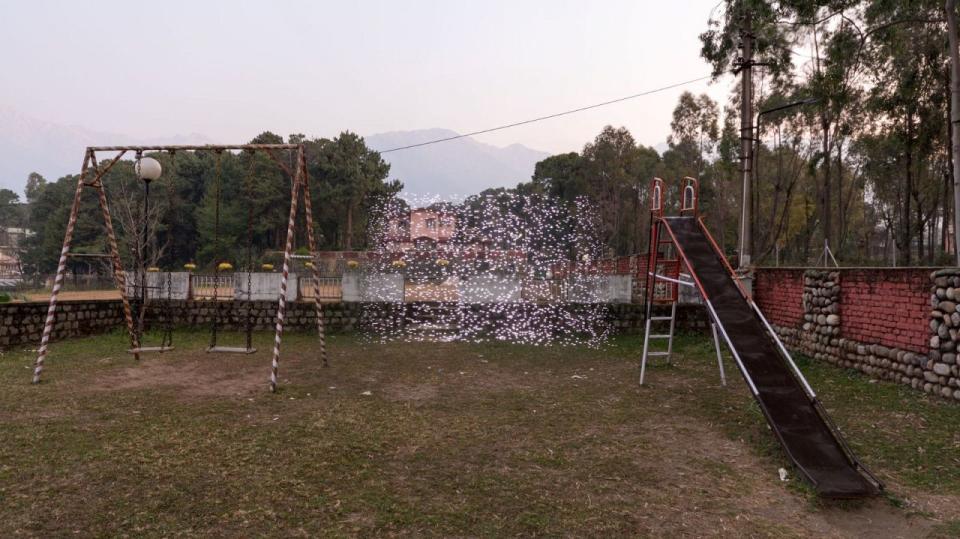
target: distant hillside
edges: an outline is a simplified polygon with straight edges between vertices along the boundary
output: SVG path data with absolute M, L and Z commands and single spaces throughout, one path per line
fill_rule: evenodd
M 390 178 L 400 179 L 404 183 L 406 192 L 420 194 L 435 194 L 446 198 L 473 194 L 491 187 L 513 187 L 518 183 L 528 181 L 533 173 L 535 163 L 551 155 L 518 144 L 502 147 L 481 143 L 469 137 L 432 145 L 384 154 L 383 158 L 391 164 Z M 444 129 L 426 129 L 422 130 L 382 133 L 364 137 L 369 147 L 378 150 L 384 150 L 458 135 L 452 131 Z
M 50 182 L 66 174 L 78 173 L 81 167 L 84 148 L 89 145 L 153 144 L 204 144 L 212 142 L 206 136 L 198 134 L 156 138 L 148 141 L 127 135 L 94 131 L 81 127 L 50 123 L 27 116 L 12 109 L 0 107 L 0 186 L 22 194 L 28 174 L 36 170 Z
M 535 163 L 551 155 L 518 144 L 502 147 L 481 143 L 470 138 L 463 139 L 382 155 L 391 165 L 391 177 L 402 180 L 408 193 L 438 195 L 445 198 L 470 195 L 490 187 L 510 187 L 530 179 Z M 52 182 L 63 175 L 79 172 L 85 147 L 89 145 L 152 144 L 204 144 L 214 142 L 202 134 L 178 135 L 147 140 L 123 134 L 100 132 L 81 127 L 46 122 L 23 114 L 11 108 L 0 107 L 0 188 L 7 188 L 22 194 L 28 173 L 36 171 Z M 384 133 L 364 137 L 371 148 L 382 150 L 457 135 L 453 131 L 442 129 L 421 130 Z

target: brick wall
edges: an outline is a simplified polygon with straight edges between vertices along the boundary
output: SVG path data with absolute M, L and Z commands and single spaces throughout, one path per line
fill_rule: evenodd
M 929 305 L 930 269 L 909 268 L 901 269 L 886 269 L 854 269 L 841 271 L 841 296 L 842 334 L 846 338 L 862 342 L 877 343 L 889 347 L 924 353 L 928 347 L 930 309 Z
M 755 298 L 788 347 L 800 353 L 845 368 L 857 369 L 872 377 L 887 380 L 960 401 L 960 363 L 956 359 L 960 342 L 960 273 L 959 269 L 934 270 L 930 268 L 881 268 L 781 269 L 757 269 Z M 799 302 L 802 312 L 798 323 L 794 306 Z
M 804 311 L 802 299 L 804 283 L 804 269 L 781 269 L 758 269 L 754 285 L 754 294 L 757 303 L 771 324 L 784 327 L 799 327 L 804 321 Z
M 889 347 L 924 353 L 928 345 L 929 335 L 929 306 L 930 268 L 842 268 L 834 270 L 839 275 L 837 283 L 840 287 L 839 314 L 841 318 L 840 333 L 844 338 L 865 343 L 875 343 Z M 757 304 L 771 323 L 782 328 L 800 328 L 804 322 L 803 290 L 806 270 L 799 268 L 763 268 L 757 270 L 754 287 Z

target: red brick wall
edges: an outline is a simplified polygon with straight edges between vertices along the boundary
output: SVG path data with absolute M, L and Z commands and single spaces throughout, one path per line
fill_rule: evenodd
M 875 343 L 925 354 L 929 344 L 929 325 L 930 269 L 923 268 L 885 269 L 851 269 L 841 270 L 841 337 L 865 343 Z
M 754 299 L 770 323 L 782 327 L 795 328 L 803 324 L 803 313 L 802 299 L 804 279 L 804 269 L 768 269 L 757 270 L 754 285 Z

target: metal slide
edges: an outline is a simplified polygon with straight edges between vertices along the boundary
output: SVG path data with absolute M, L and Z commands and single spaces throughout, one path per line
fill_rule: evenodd
M 706 302 L 709 315 L 720 329 L 751 391 L 786 453 L 801 473 L 815 488 L 821 496 L 835 498 L 851 498 L 877 495 L 883 488 L 882 484 L 863 466 L 845 443 L 811 388 L 779 339 L 751 298 L 744 292 L 730 267 L 700 219 L 694 216 L 661 218 L 660 222 L 676 246 Z

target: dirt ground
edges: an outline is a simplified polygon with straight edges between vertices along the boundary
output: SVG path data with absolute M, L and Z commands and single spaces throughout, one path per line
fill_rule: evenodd
M 459 536 L 902 537 L 949 536 L 956 532 L 960 497 L 954 484 L 928 488 L 879 458 L 861 455 L 888 484 L 889 495 L 864 502 L 824 503 L 796 478 L 738 378 L 720 388 L 709 351 L 699 339 L 680 343 L 676 365 L 652 367 L 646 387 L 636 385 L 637 339 L 621 339 L 602 349 L 454 343 L 375 343 L 350 335 L 330 339 L 331 368 L 320 368 L 311 336 L 293 335 L 284 342 L 280 394 L 267 392 L 271 335 L 257 335 L 257 354 L 228 356 L 203 353 L 204 334 L 178 335 L 175 352 L 147 357 L 138 364 L 123 353 L 122 334 L 55 345 L 43 385 L 29 386 L 30 352 L 13 352 L 0 359 L 0 379 L 9 390 L 0 400 L 0 493 L 0 536 L 122 535 Z M 848 435 L 856 445 L 859 431 L 851 425 Z M 779 468 L 788 469 L 788 481 L 780 481 Z

